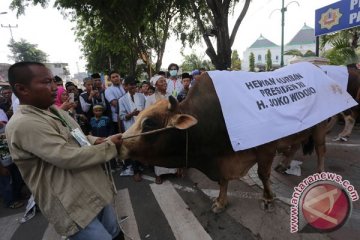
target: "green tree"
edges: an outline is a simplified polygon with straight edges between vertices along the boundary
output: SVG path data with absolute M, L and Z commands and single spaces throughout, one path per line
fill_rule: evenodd
M 190 5 L 189 9 L 192 11 L 187 14 L 194 17 L 197 25 L 192 28 L 192 34 L 187 34 L 189 35 L 188 39 L 193 37 L 195 31 L 197 31 L 203 38 L 207 46 L 206 54 L 207 54 L 216 68 L 220 70 L 225 70 L 231 67 L 231 48 L 234 42 L 238 29 L 248 10 L 251 0 L 245 0 L 243 7 L 230 34 L 229 30 L 228 15 L 233 13 L 233 9 L 240 0 L 227 0 L 223 1 L 217 0 L 200 0 L 196 1 L 190 0 L 186 2 Z M 215 37 L 216 41 L 216 50 L 211 41 L 209 37 Z
M 322 56 L 328 59 L 331 65 L 344 65 L 348 62 L 348 58 L 342 54 L 337 51 L 335 51 L 337 50 L 333 48 L 328 50 L 324 52 L 323 52 Z
M 237 51 L 238 50 L 234 50 L 232 53 L 231 60 L 231 69 L 234 70 L 241 70 L 241 61 L 239 57 L 239 55 Z
M 189 54 L 191 55 L 186 55 L 184 56 L 184 60 L 181 66 L 183 72 L 190 72 L 196 69 L 205 68 L 206 70 L 210 70 L 214 69 L 214 67 L 210 61 L 206 60 L 202 57 L 194 53 Z
M 88 25 L 92 27 L 100 22 L 102 27 L 101 32 L 105 30 L 110 31 L 115 35 L 121 36 L 139 56 L 148 66 L 147 62 L 152 60 L 147 51 L 152 48 L 157 55 L 156 68 L 159 68 L 165 48 L 165 43 L 169 36 L 170 25 L 183 43 L 187 42 L 191 44 L 199 42 L 202 35 L 207 47 L 206 53 L 217 69 L 223 70 L 231 67 L 231 47 L 234 42 L 238 29 L 248 10 L 251 0 L 246 0 L 230 34 L 229 29 L 228 16 L 233 13 L 236 5 L 241 0 L 199 0 L 195 1 L 191 0 L 125 0 L 107 1 L 107 2 L 95 0 L 80 0 L 76 1 L 68 0 L 56 0 L 55 6 L 61 10 L 65 9 L 73 11 L 73 17 L 76 18 L 80 16 L 85 20 Z M 17 9 L 19 14 L 23 13 L 29 1 L 21 0 L 12 0 L 11 7 Z M 34 4 L 47 5 L 50 0 L 29 0 Z M 216 49 L 213 45 L 210 36 L 214 36 L 216 40 Z M 196 25 L 192 24 L 195 20 Z
M 330 45 L 332 49 L 324 53 L 324 56 L 329 58 L 331 64 L 346 64 L 355 63 L 359 61 L 359 56 L 356 51 L 359 49 L 360 27 L 356 27 L 351 29 L 341 31 L 334 33 L 321 36 L 320 41 L 320 49 L 324 50 L 325 46 Z
M 131 55 L 125 57 L 134 61 L 128 65 L 130 68 L 128 72 L 135 73 L 136 63 L 139 58 L 150 68 L 154 65 L 153 64 L 151 53 L 155 55 L 155 71 L 159 70 L 162 63 L 162 59 L 164 54 L 167 40 L 170 34 L 171 22 L 178 12 L 179 7 L 178 4 L 183 0 L 120 0 L 107 2 L 94 0 L 80 0 L 76 1 L 68 0 L 55 0 L 55 6 L 61 11 L 72 18 L 72 20 L 77 22 L 77 35 L 83 45 L 88 45 L 83 49 L 86 51 L 85 56 L 88 61 L 94 61 L 94 55 L 88 53 L 100 51 L 107 52 L 108 58 L 113 59 L 110 55 L 117 56 L 123 56 L 125 52 Z M 13 0 L 11 4 L 12 9 L 17 9 L 18 15 L 23 14 L 29 1 L 19 0 Z M 35 5 L 39 4 L 43 7 L 48 6 L 49 0 L 29 0 Z M 91 34 L 96 31 L 98 40 L 93 40 L 86 36 Z M 154 69 L 146 69 L 149 73 L 154 71 Z M 95 61 L 100 63 L 101 58 Z M 82 41 L 90 41 L 92 44 Z M 91 55 L 92 59 L 88 59 Z
M 9 57 L 16 62 L 27 61 L 41 62 L 43 63 L 47 61 L 47 54 L 41 50 L 37 48 L 38 44 L 32 44 L 23 39 L 21 39 L 21 40 L 17 42 L 11 40 L 9 45 L 8 46 L 10 49 L 12 55 Z
M 249 56 L 249 70 L 250 72 L 254 72 L 255 70 L 255 57 L 253 52 L 251 52 Z
M 303 57 L 309 57 L 316 56 L 316 55 L 313 51 L 309 50 L 308 50 L 303 54 L 300 50 L 296 49 L 290 49 L 292 50 L 285 51 L 284 55 L 289 55 Z
M 266 56 L 266 71 L 271 71 L 272 69 L 272 60 L 271 53 L 270 49 L 268 49 L 265 58 Z

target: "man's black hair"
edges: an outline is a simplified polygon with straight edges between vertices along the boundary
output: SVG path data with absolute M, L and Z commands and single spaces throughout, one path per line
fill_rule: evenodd
M 182 79 L 186 78 L 190 78 L 191 80 L 191 75 L 188 73 L 182 73 Z
M 171 63 L 168 67 L 169 72 L 172 67 L 176 67 L 177 70 L 179 70 L 179 66 L 177 64 L 173 63 Z
M 1 86 L 0 92 L 3 92 L 5 90 L 11 90 L 12 89 L 11 86 L 5 85 L 3 86 Z
M 97 79 L 101 78 L 100 74 L 98 73 L 93 73 L 91 76 L 92 79 Z
M 35 66 L 47 67 L 43 64 L 38 62 L 19 62 L 10 66 L 8 73 L 9 84 L 10 84 L 15 95 L 17 96 L 17 91 L 16 93 L 15 85 L 18 84 L 29 85 L 31 81 L 34 76 L 34 74 L 30 68 L 30 66 L 37 65 Z
M 64 80 L 60 77 L 56 75 L 54 77 L 54 81 L 57 83 L 62 83 L 63 81 Z
M 166 75 L 166 73 L 164 71 L 160 71 L 156 74 L 161 75 L 167 76 Z
M 136 78 L 137 77 L 131 76 L 127 76 L 124 81 L 124 84 L 127 85 L 136 85 L 138 82 Z
M 66 82 L 65 87 L 66 89 L 71 86 L 78 87 L 72 82 Z
M 109 73 L 109 77 L 111 77 L 112 74 L 116 74 L 115 73 L 120 75 L 119 71 L 115 70 L 113 70 Z

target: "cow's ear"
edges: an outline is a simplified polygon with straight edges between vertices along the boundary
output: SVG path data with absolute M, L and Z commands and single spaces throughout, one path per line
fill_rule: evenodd
M 197 119 L 190 115 L 186 114 L 175 114 L 171 120 L 172 127 L 173 126 L 178 129 L 183 130 L 187 129 L 197 124 Z
M 178 103 L 177 99 L 175 99 L 171 94 L 169 97 L 169 101 L 168 110 L 172 112 L 176 110 L 178 105 Z

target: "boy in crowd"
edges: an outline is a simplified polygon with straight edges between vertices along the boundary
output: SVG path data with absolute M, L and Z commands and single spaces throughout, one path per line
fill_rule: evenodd
M 177 99 L 179 102 L 183 101 L 186 97 L 188 93 L 190 87 L 191 79 L 191 75 L 190 77 L 189 73 L 184 73 L 183 72 L 182 77 L 183 90 L 181 90 L 177 97 Z
M 91 135 L 98 137 L 107 137 L 113 134 L 112 125 L 111 121 L 110 121 L 109 117 L 105 116 L 103 116 L 103 113 L 104 109 L 102 105 L 96 105 L 93 107 L 93 111 L 94 117 L 92 117 L 90 121 L 90 125 L 91 129 L 90 128 Z

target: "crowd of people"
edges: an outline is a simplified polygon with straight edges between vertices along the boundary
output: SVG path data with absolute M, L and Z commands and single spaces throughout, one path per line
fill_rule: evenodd
M 138 82 L 135 76 L 128 76 L 122 79 L 118 71 L 111 71 L 108 76 L 112 85 L 106 88 L 99 73 L 95 73 L 83 80 L 83 91 L 72 82 L 64 82 L 60 77 L 54 76 L 42 63 L 20 62 L 11 66 L 9 70 L 9 82 L 11 86 L 2 86 L 0 94 L 0 141 L 0 191 L 5 207 L 20 208 L 31 193 L 45 216 L 54 226 L 58 233 L 71 239 L 124 239 L 117 224 L 116 214 L 110 203 L 116 189 L 111 188 L 102 163 L 109 161 L 113 169 L 122 169 L 120 176 L 132 175 L 135 181 L 141 181 L 144 166 L 135 159 L 118 159 L 117 150 L 122 142 L 121 133 L 131 127 L 139 113 L 147 107 L 172 95 L 182 102 L 186 97 L 189 89 L 200 74 L 199 70 L 179 75 L 179 66 L 173 63 L 169 65 L 168 72 L 159 72 L 148 81 Z M 172 169 L 154 166 L 157 184 L 162 184 L 162 175 L 179 173 L 178 169 Z M 29 192 L 23 191 L 25 183 Z M 4 134 L 6 129 L 6 139 Z

